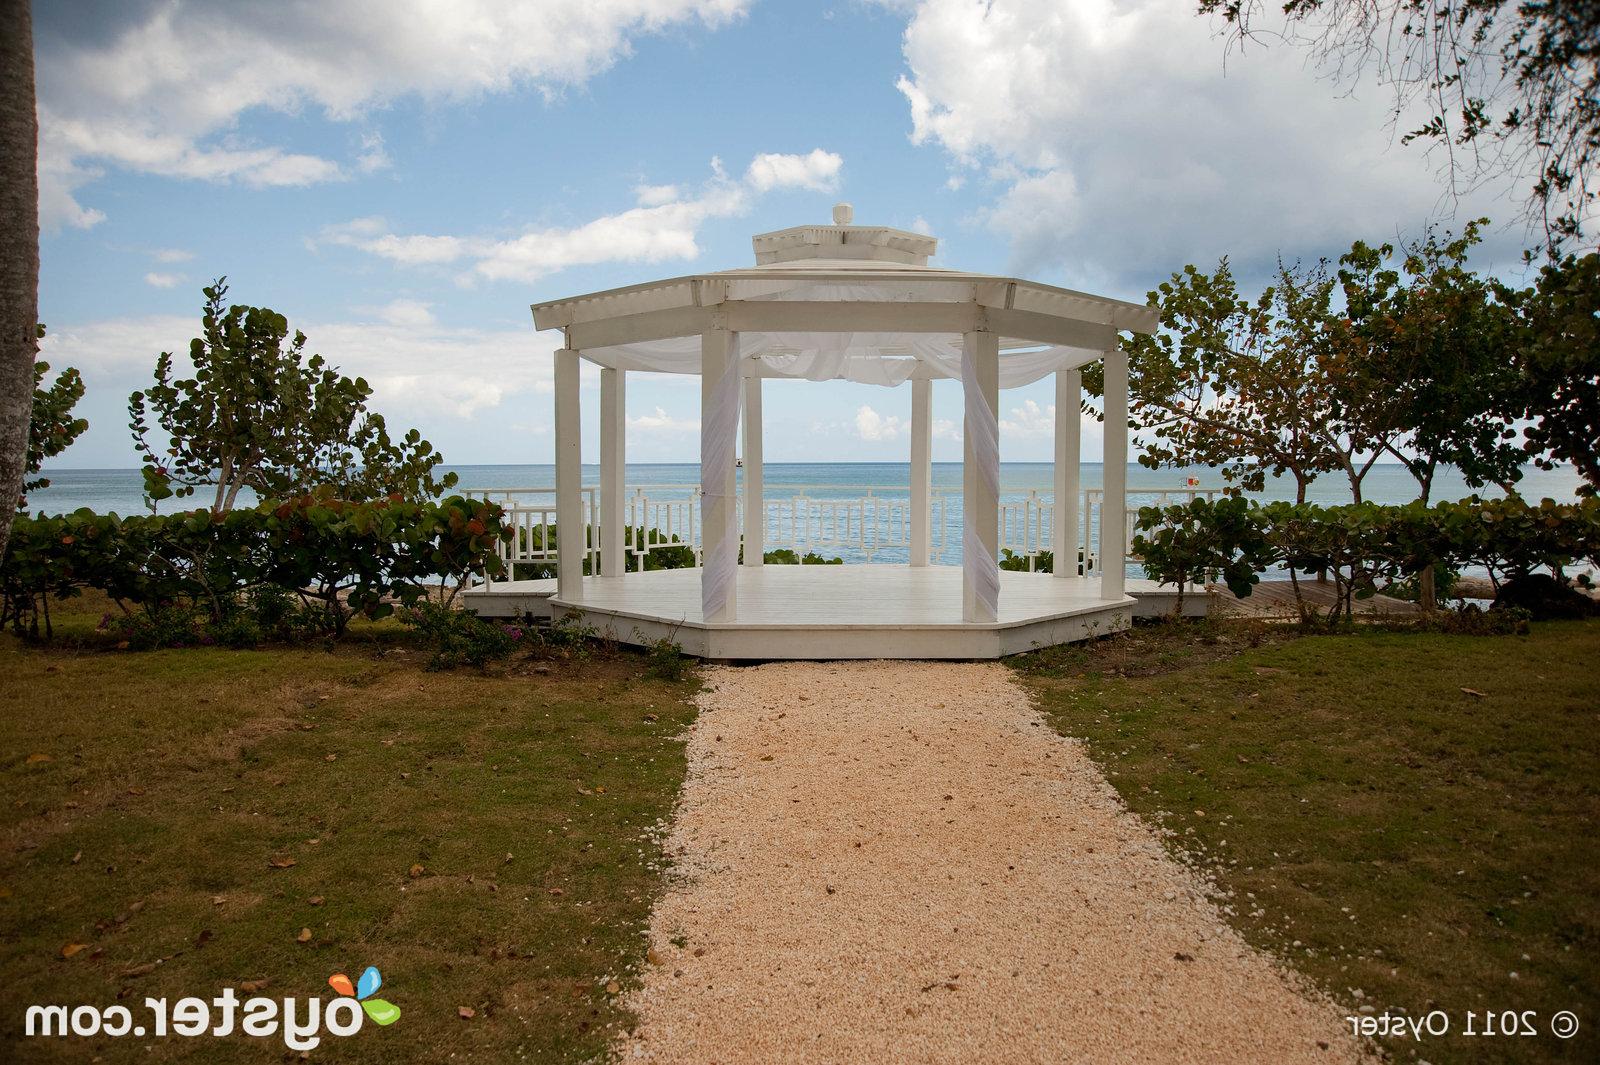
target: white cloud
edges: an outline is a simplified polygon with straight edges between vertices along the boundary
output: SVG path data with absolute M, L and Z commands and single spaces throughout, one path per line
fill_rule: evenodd
M 639 207 L 655 207 L 676 201 L 682 196 L 678 186 L 669 184 L 663 185 L 651 185 L 641 184 L 634 189 Z
M 872 406 L 863 404 L 856 411 L 854 423 L 856 433 L 862 440 L 872 442 L 896 440 L 908 428 L 902 418 L 893 415 L 887 416 L 881 415 Z
M 478 279 L 532 281 L 571 266 L 607 262 L 653 262 L 694 259 L 699 253 L 698 230 L 706 220 L 742 215 L 750 206 L 753 195 L 784 185 L 770 174 L 764 161 L 791 160 L 811 174 L 820 170 L 806 161 L 826 157 L 836 174 L 838 156 L 818 149 L 807 155 L 758 155 L 742 181 L 729 177 L 718 159 L 712 159 L 712 174 L 697 190 L 678 185 L 643 185 L 634 189 L 639 206 L 568 227 L 540 227 L 509 238 L 444 235 L 405 235 L 392 232 L 384 218 L 366 217 L 324 228 L 312 244 L 347 246 L 407 266 L 466 264 L 465 283 Z M 780 171 L 788 164 L 770 164 Z
M 699 418 L 679 418 L 671 415 L 658 405 L 650 414 L 631 416 L 626 419 L 629 436 L 670 435 L 698 434 L 701 424 Z
M 961 426 L 954 421 L 945 419 L 934 419 L 931 428 L 933 438 L 937 440 L 962 441 Z
M 374 131 L 362 135 L 360 142 L 361 151 L 356 160 L 357 168 L 364 173 L 372 173 L 389 168 L 393 162 L 386 150 L 382 134 Z
M 839 174 L 843 161 L 841 156 L 818 148 L 805 155 L 767 153 L 756 155 L 747 169 L 746 182 L 758 192 L 780 189 L 796 188 L 817 191 L 832 191 L 838 187 Z
M 553 352 L 558 340 L 541 337 L 531 330 L 485 331 L 412 324 L 294 321 L 308 336 L 307 350 L 317 352 L 347 375 L 364 377 L 374 389 L 373 405 L 398 424 L 421 424 L 441 418 L 468 419 L 510 403 L 518 396 L 547 394 L 552 390 Z M 199 326 L 196 317 L 167 315 L 108 320 L 51 330 L 41 343 L 41 356 L 56 366 L 75 366 L 83 371 L 96 395 L 109 391 L 127 391 L 147 384 L 158 353 L 169 350 L 182 358 Z
M 1291 47 L 1255 47 L 1227 58 L 1214 24 L 1196 15 L 1193 0 L 991 0 L 921 0 L 912 13 L 902 42 L 908 71 L 897 83 L 909 106 L 914 143 L 941 146 L 951 157 L 951 188 L 982 182 L 995 197 L 978 218 L 1011 241 L 1013 269 L 1060 268 L 1072 284 L 1118 278 L 1142 289 L 1184 263 L 1213 261 L 1222 254 L 1261 261 L 1277 253 L 1334 251 L 1355 237 L 1392 238 L 1397 227 L 1414 231 L 1442 206 L 1430 161 L 1392 140 L 1387 89 L 1372 86 L 1371 99 L 1343 93 L 1304 64 L 1302 54 Z
M 78 188 L 100 176 L 101 172 L 98 168 L 75 165 L 70 158 L 47 151 L 48 132 L 41 130 L 40 155 L 38 165 L 40 224 L 47 228 L 70 227 L 88 229 L 105 220 L 105 214 L 97 209 L 83 207 L 73 196 Z
M 437 319 L 431 310 L 432 303 L 405 299 L 397 299 L 380 307 L 358 308 L 363 314 L 371 314 L 387 324 L 405 327 L 422 327 L 434 325 Z
M 1054 432 L 1055 404 L 1050 404 L 1042 407 L 1035 400 L 1026 399 L 1021 406 L 1011 408 L 1010 417 L 999 419 L 999 428 L 1003 436 L 1014 437 L 1036 437 L 1053 438 Z
M 365 0 L 322 0 L 318 3 L 237 4 L 220 0 L 109 5 L 89 19 L 77 5 L 40 5 L 35 17 L 41 125 L 41 206 L 45 225 L 91 226 L 105 216 L 80 204 L 75 194 L 97 175 L 95 161 L 163 176 L 264 185 L 303 185 L 379 168 L 386 159 L 380 143 L 363 145 L 351 164 L 241 139 L 235 131 L 241 117 L 257 109 L 293 115 L 314 108 L 333 121 L 354 121 L 374 108 L 408 95 L 447 102 L 532 87 L 549 98 L 602 72 L 626 55 L 637 37 L 687 26 L 717 27 L 743 14 L 749 0 L 545 0 L 537 4 L 508 4 L 493 0 L 394 0 L 378 7 Z
M 144 279 L 147 284 L 159 288 L 172 288 L 181 283 L 184 279 L 181 275 L 171 273 L 149 272 L 144 275 Z
M 191 261 L 194 257 L 194 253 L 188 250 L 172 248 L 161 248 L 153 250 L 150 254 L 152 259 L 159 263 L 170 264 Z

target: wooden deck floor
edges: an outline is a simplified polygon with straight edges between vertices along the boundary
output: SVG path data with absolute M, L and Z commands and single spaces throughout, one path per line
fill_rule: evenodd
M 508 604 L 544 600 L 552 616 L 575 611 L 598 630 L 627 643 L 645 643 L 670 635 L 688 652 L 712 658 L 745 659 L 837 658 L 990 658 L 1121 629 L 1131 623 L 1132 598 L 1103 599 L 1097 578 L 1056 578 L 1046 574 L 1002 572 L 998 620 L 987 624 L 965 623 L 961 616 L 961 570 L 950 566 L 911 567 L 903 565 L 779 566 L 739 568 L 735 621 L 707 624 L 701 614 L 699 569 L 664 570 L 613 578 L 585 577 L 580 595 L 568 600 L 552 594 L 554 582 L 498 582 L 489 591 L 467 593 L 466 604 L 485 613 L 499 613 Z

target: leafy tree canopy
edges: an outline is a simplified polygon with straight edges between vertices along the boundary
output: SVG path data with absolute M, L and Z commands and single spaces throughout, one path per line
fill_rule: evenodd
M 88 428 L 87 419 L 73 417 L 73 409 L 84 394 L 85 388 L 79 372 L 70 367 L 62 371 L 48 387 L 43 384 L 51 368 L 47 362 L 37 361 L 34 368 L 34 392 L 22 493 L 46 488 L 51 484 L 48 478 L 38 476 L 45 461 L 60 454 Z M 26 497 L 19 500 L 18 509 L 26 507 Z M 40 325 L 39 332 L 42 337 L 44 327 Z
M 1358 241 L 1340 261 L 1339 275 L 1346 303 L 1345 329 L 1351 339 L 1346 376 L 1363 400 L 1342 413 L 1409 470 L 1419 483 L 1421 500 L 1427 501 L 1439 465 L 1456 466 L 1471 488 L 1493 484 L 1507 489 L 1520 478 L 1524 455 L 1513 423 L 1525 406 L 1525 392 L 1512 358 L 1524 338 L 1519 309 L 1525 295 L 1496 280 L 1469 271 L 1465 263 L 1488 219 L 1470 222 L 1459 236 L 1434 231 L 1400 250 L 1389 244 L 1373 247 Z
M 1327 327 L 1334 284 L 1323 264 L 1311 268 L 1280 264 L 1276 282 L 1254 300 L 1242 298 L 1226 258 L 1209 274 L 1189 265 L 1149 295 L 1151 304 L 1159 310 L 1162 330 L 1153 336 L 1136 335 L 1126 344 L 1130 365 L 1130 420 L 1143 442 L 1139 463 L 1151 467 L 1198 464 L 1216 466 L 1225 479 L 1246 491 L 1261 491 L 1268 476 L 1293 475 L 1300 499 L 1316 475 L 1346 468 L 1364 442 L 1341 438 L 1326 377 L 1332 339 Z M 1099 366 L 1085 367 L 1085 383 L 1097 395 L 1102 386 Z
M 228 290 L 225 277 L 204 290 L 203 335 L 190 342 L 193 377 L 176 377 L 173 353 L 163 352 L 157 359 L 154 385 L 131 395 L 129 409 L 135 445 L 143 458 L 146 493 L 151 500 L 191 496 L 204 488 L 214 513 L 231 511 L 241 490 L 248 487 L 263 499 L 285 498 L 328 486 L 342 499 L 359 501 L 394 495 L 414 501 L 436 496 L 456 484 L 456 474 L 433 477 L 442 458 L 414 428 L 395 441 L 381 416 L 366 407 L 372 391 L 364 379 L 345 377 L 319 354 L 305 355 L 306 335 L 290 331 L 285 317 L 268 308 L 223 304 Z M 151 441 L 152 429 L 169 443 Z
M 1525 451 L 1540 468 L 1551 469 L 1560 463 L 1571 463 L 1586 480 L 1579 492 L 1589 495 L 1600 493 L 1600 254 L 1592 253 L 1545 266 L 1523 308 L 1527 334 L 1517 362 L 1528 403 L 1524 415 L 1533 422 L 1525 431 Z
M 1300 501 L 1313 477 L 1342 471 L 1359 503 L 1366 473 L 1386 455 L 1402 463 L 1418 479 L 1420 499 L 1427 500 L 1439 465 L 1455 465 L 1472 487 L 1514 484 L 1530 451 L 1566 457 L 1594 439 L 1596 400 L 1593 278 L 1581 260 L 1545 271 L 1539 298 L 1468 270 L 1466 260 L 1487 220 L 1477 220 L 1458 236 L 1434 231 L 1402 249 L 1356 242 L 1330 275 L 1328 263 L 1279 265 L 1274 281 L 1257 299 L 1241 297 L 1226 258 L 1209 274 L 1189 265 L 1149 295 L 1162 329 L 1126 341 L 1130 364 L 1130 420 L 1142 443 L 1142 465 L 1210 465 L 1243 491 L 1258 492 L 1272 476 L 1293 476 Z M 1549 416 L 1523 446 L 1517 442 L 1518 419 Z M 1546 338 L 1519 371 L 1518 352 L 1539 329 Z M 1094 395 L 1102 388 L 1099 366 L 1085 368 L 1085 384 Z

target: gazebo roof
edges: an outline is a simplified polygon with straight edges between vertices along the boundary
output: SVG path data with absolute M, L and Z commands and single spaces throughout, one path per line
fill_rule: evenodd
M 761 376 L 851 380 L 895 386 L 912 377 L 958 377 L 962 334 L 979 329 L 1000 333 L 1000 384 L 1007 388 L 1029 383 L 1050 372 L 1095 361 L 1116 344 L 1118 331 L 1150 333 L 1157 327 L 1156 313 L 1145 306 L 1014 278 L 965 272 L 926 265 L 938 246 L 932 236 L 885 227 L 851 225 L 848 204 L 835 208 L 835 225 L 799 226 L 753 237 L 757 265 L 630 286 L 533 305 L 536 329 L 565 329 L 568 345 L 600 365 L 659 372 L 699 373 L 700 334 L 715 327 L 740 332 L 740 352 Z

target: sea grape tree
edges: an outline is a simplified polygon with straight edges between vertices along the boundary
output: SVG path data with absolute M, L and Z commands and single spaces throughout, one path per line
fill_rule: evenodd
M 246 487 L 263 499 L 284 498 L 327 486 L 340 499 L 356 501 L 398 495 L 411 500 L 434 497 L 456 484 L 456 474 L 433 475 L 442 458 L 414 429 L 393 439 L 382 416 L 367 406 L 373 391 L 364 379 L 346 377 L 318 354 L 306 355 L 307 337 L 297 330 L 291 335 L 286 317 L 268 308 L 225 304 L 226 278 L 206 287 L 201 336 L 192 340 L 187 357 L 194 375 L 182 377 L 173 352 L 160 353 L 152 386 L 131 395 L 129 409 L 135 447 L 142 457 L 146 494 L 151 501 L 206 492 L 213 513 L 231 512 Z

